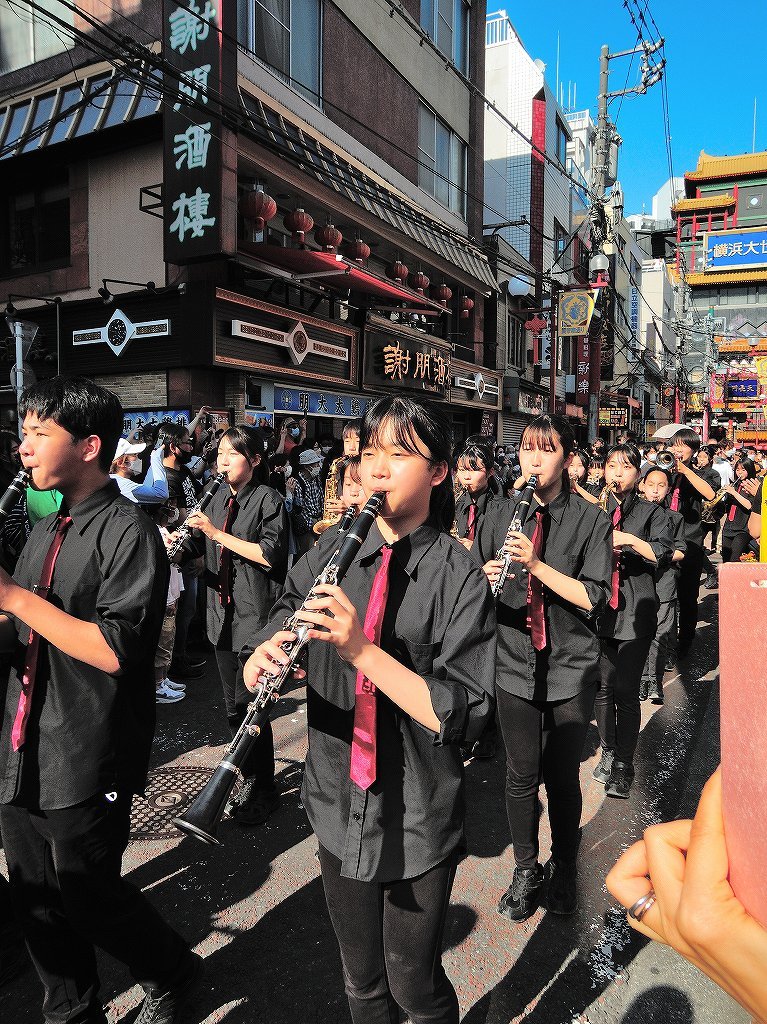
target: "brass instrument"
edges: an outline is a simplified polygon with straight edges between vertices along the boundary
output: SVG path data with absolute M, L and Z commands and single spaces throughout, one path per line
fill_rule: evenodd
M 664 450 L 657 453 L 655 464 L 656 467 L 668 471 L 673 471 L 676 467 L 676 457 L 669 451 Z
M 615 482 L 611 482 L 603 487 L 597 502 L 602 511 L 607 512 L 609 503 L 609 498 L 611 493 L 614 493 L 616 486 Z
M 727 487 L 722 487 L 717 491 L 712 499 L 702 501 L 702 510 L 705 512 L 710 512 L 714 510 L 719 503 L 723 500 L 727 492 Z
M 456 473 L 453 479 L 454 497 L 455 506 L 457 507 L 458 501 L 462 498 L 465 493 L 465 488 L 460 484 Z M 455 517 L 449 535 L 455 539 L 460 539 L 458 530 L 457 517 Z
M 338 464 L 344 456 L 340 456 L 333 461 L 330 467 L 326 481 L 324 499 L 324 509 L 327 510 L 329 503 L 336 503 L 338 500 L 338 474 L 339 476 Z M 340 521 L 341 517 L 341 512 L 331 515 L 316 522 L 313 527 L 313 531 L 316 535 L 320 535 Z

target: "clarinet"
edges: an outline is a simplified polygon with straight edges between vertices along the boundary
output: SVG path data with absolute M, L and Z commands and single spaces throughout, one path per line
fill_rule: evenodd
M 511 557 L 506 548 L 513 532 L 522 532 L 538 481 L 537 475 L 532 474 L 529 479 L 527 484 L 522 493 L 502 545 L 496 554 L 495 559 L 503 563 L 499 577 L 491 586 L 492 595 L 497 599 L 502 592 L 506 583 L 513 563 Z
M 187 518 L 192 514 L 196 512 L 203 512 L 226 478 L 226 474 L 220 473 L 214 478 L 209 487 L 201 496 L 197 503 L 188 511 Z M 187 538 L 190 536 L 192 527 L 187 526 L 186 519 L 176 532 L 176 537 L 167 549 L 168 559 L 172 560 L 174 556 L 178 554 Z
M 216 829 L 224 815 L 226 806 L 240 770 L 269 716 L 272 702 L 278 700 L 281 689 L 295 668 L 301 654 L 309 641 L 308 633 L 314 626 L 299 619 L 299 614 L 315 596 L 318 586 L 339 584 L 367 535 L 385 500 L 385 492 L 377 492 L 371 496 L 356 516 L 347 531 L 339 535 L 337 545 L 321 573 L 317 577 L 298 611 L 284 621 L 283 627 L 295 635 L 295 639 L 282 644 L 282 651 L 288 655 L 288 662 L 271 673 L 263 673 L 260 678 L 258 691 L 248 707 L 246 715 L 219 765 L 199 794 L 183 814 L 173 819 L 174 825 L 183 832 L 211 845 L 222 845 L 216 834 Z
M 32 478 L 30 472 L 25 469 L 21 469 L 16 475 L 0 498 L 0 522 L 8 517 L 13 508 L 15 507 L 24 494 L 25 490 L 30 483 Z

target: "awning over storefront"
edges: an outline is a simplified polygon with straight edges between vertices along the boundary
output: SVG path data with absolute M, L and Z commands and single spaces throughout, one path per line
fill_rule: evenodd
M 358 167 L 315 139 L 255 97 L 240 88 L 241 100 L 252 132 L 257 140 L 296 165 L 303 171 L 412 239 L 445 259 L 477 281 L 487 295 L 497 290 L 497 282 L 485 255 L 467 240 L 462 244 L 454 233 L 394 191 L 385 187 L 373 177 L 367 175 Z
M 387 279 L 339 254 L 315 251 L 310 249 L 291 249 L 270 244 L 250 245 L 240 242 L 240 248 L 248 255 L 250 264 L 259 264 L 266 274 L 276 269 L 285 272 L 295 281 L 317 280 L 324 285 L 343 290 L 356 290 L 390 302 L 406 302 L 436 315 L 446 312 L 445 306 L 396 281 Z
M 127 79 L 112 69 L 87 72 L 76 81 L 16 102 L 0 110 L 0 160 L 84 136 L 159 113 L 161 104 L 161 75 L 156 71 L 150 73 L 147 65 L 146 76 L 140 75 L 141 81 Z

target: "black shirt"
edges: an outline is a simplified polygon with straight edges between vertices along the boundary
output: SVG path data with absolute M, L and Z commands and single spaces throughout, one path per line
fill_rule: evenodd
M 748 524 L 752 509 L 760 510 L 760 504 L 757 503 L 757 499 L 761 500 L 761 493 L 757 492 L 756 496 L 752 498 L 746 493 L 741 491 L 741 483 L 736 483 L 735 487 L 742 496 L 752 504 L 746 509 L 729 494 L 725 496 L 724 512 L 725 516 L 722 531 L 722 537 L 733 537 L 739 534 L 748 534 Z M 735 509 L 733 518 L 731 518 L 733 508 Z
M 655 585 L 659 603 L 669 603 L 677 598 L 677 581 L 680 571 L 678 562 L 669 561 L 664 565 L 657 565 L 655 576 Z M 668 497 L 662 504 L 670 523 L 672 534 L 672 551 L 686 553 L 686 542 L 684 536 L 684 521 L 680 513 L 671 510 L 667 508 Z
M 456 503 L 455 520 L 459 538 L 465 538 L 468 533 L 468 514 L 472 499 L 468 492 L 464 492 Z M 481 521 L 484 517 L 488 508 L 500 503 L 504 505 L 508 503 L 507 499 L 494 496 L 490 491 L 486 490 L 475 499 L 476 510 L 475 517 L 475 537 Z
M 186 466 L 179 469 L 166 468 L 166 472 L 168 484 L 169 498 L 175 499 L 179 509 L 189 511 L 197 502 L 200 489 L 198 484 Z M 181 516 L 182 521 L 185 516 Z
M 703 530 L 701 519 L 703 497 L 693 486 L 688 478 L 676 473 L 674 479 L 669 506 L 673 497 L 675 487 L 679 489 L 679 503 L 677 511 L 682 515 L 685 524 L 684 533 L 688 549 L 691 553 L 697 550 L 702 550 Z M 711 485 L 715 490 L 719 489 L 720 483 L 715 486 L 711 479 L 704 476 L 705 470 L 700 472 L 693 470 L 699 476 Z M 718 481 L 720 475 L 716 474 Z
M 266 623 L 268 614 L 278 595 L 287 571 L 288 545 L 288 520 L 283 500 L 273 488 L 251 481 L 239 491 L 236 497 L 235 515 L 228 532 L 245 541 L 259 543 L 270 568 L 250 561 L 230 550 L 231 603 L 223 607 L 219 595 L 219 571 L 222 547 L 203 536 L 205 552 L 205 578 L 207 586 L 207 627 L 209 640 L 221 649 L 239 652 Z M 228 502 L 232 492 L 228 486 L 222 485 L 204 511 L 216 527 L 223 529 L 227 514 Z
M 464 803 L 463 763 L 459 745 L 477 738 L 494 710 L 495 616 L 488 582 L 461 545 L 426 523 L 394 544 L 380 647 L 425 680 L 441 728 L 438 736 L 420 725 L 377 690 L 377 778 L 366 793 L 349 780 L 356 670 L 340 658 L 330 643 L 313 642 L 308 646 L 307 685 L 309 741 L 301 798 L 319 842 L 342 862 L 341 875 L 365 881 L 387 881 L 416 877 L 436 865 L 463 843 Z M 332 553 L 339 533 L 334 527 L 289 571 L 283 595 L 271 613 L 269 626 L 250 641 L 251 648 L 270 638 L 286 617 L 299 607 Z M 374 524 L 341 583 L 363 623 L 373 581 L 380 564 L 383 538 Z
M 96 623 L 119 662 L 122 674 L 114 676 L 63 653 L 42 638 L 25 743 L 20 752 L 11 750 L 10 735 L 20 693 L 29 627 L 15 619 L 18 635 L 8 687 L 0 750 L 0 802 L 47 809 L 70 807 L 103 792 L 117 791 L 127 793 L 144 791 L 155 722 L 154 659 L 167 600 L 169 563 L 159 531 L 137 505 L 120 495 L 116 482 L 111 481 L 68 511 L 73 520 L 59 551 L 49 601 L 80 620 Z M 55 532 L 58 517 L 52 514 L 35 525 L 13 576 L 27 590 L 38 584 L 43 562 Z
M 555 569 L 584 583 L 592 607 L 590 613 L 579 609 L 544 587 L 547 646 L 539 653 L 533 646 L 527 626 L 527 603 L 528 573 L 514 568 L 497 602 L 498 630 L 497 686 L 526 700 L 557 701 L 572 697 L 599 679 L 599 643 L 594 625 L 610 596 L 611 562 L 612 547 L 609 521 L 597 506 L 563 488 L 559 495 L 545 508 L 542 560 Z M 479 529 L 471 553 L 482 565 L 493 559 L 503 543 L 519 498 L 489 510 Z M 522 532 L 531 538 L 535 527 L 535 515 L 531 513 Z M 532 509 L 541 508 L 534 501 Z
M 623 516 L 620 531 L 632 534 L 649 544 L 656 556 L 657 562 L 649 561 L 630 548 L 624 548 L 620 555 L 620 586 L 617 610 L 607 607 L 600 621 L 599 632 L 602 637 L 620 640 L 629 640 L 653 634 L 657 627 L 658 598 L 655 587 L 656 571 L 668 567 L 673 551 L 672 527 L 665 509 L 660 505 L 643 500 L 634 492 L 622 500 Z M 606 513 L 611 523 L 617 500 L 611 496 Z

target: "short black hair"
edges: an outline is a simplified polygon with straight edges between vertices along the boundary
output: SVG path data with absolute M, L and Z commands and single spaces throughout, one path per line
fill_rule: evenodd
M 569 421 L 563 416 L 556 414 L 544 414 L 536 417 L 525 426 L 520 442 L 521 448 L 534 442 L 541 448 L 545 450 L 554 450 L 554 434 L 559 439 L 565 458 L 575 450 L 575 437 L 573 429 Z
M 184 424 L 171 422 L 161 424 L 157 436 L 157 442 L 162 444 L 163 448 L 163 453 L 166 458 L 169 454 L 171 445 L 178 445 L 186 438 L 190 436 L 188 426 Z
M 358 418 L 346 421 L 343 425 L 342 430 L 342 437 L 346 437 L 348 434 L 355 433 L 360 436 L 362 420 Z
M 605 460 L 605 465 L 615 455 L 619 455 L 630 465 L 638 471 L 641 467 L 641 455 L 637 446 L 629 442 L 614 444 L 609 450 Z
M 673 478 L 670 471 L 658 466 L 650 464 L 646 469 L 641 479 L 646 481 L 649 476 L 654 473 L 661 473 L 666 479 L 670 488 L 673 487 Z
M 101 447 L 98 458 L 98 467 L 105 472 L 109 471 L 123 427 L 123 409 L 119 399 L 114 393 L 87 378 L 57 376 L 31 385 L 23 391 L 19 403 L 19 417 L 22 422 L 29 413 L 35 413 L 40 420 L 51 420 L 72 435 L 73 443 L 94 435 L 100 437 Z
M 249 425 L 237 425 L 224 431 L 219 441 L 219 445 L 225 438 L 234 450 L 244 457 L 251 461 L 259 460 L 253 470 L 253 477 L 259 482 L 264 483 L 268 480 L 269 470 L 266 460 L 266 440 L 262 432 L 259 428 Z
M 683 444 L 691 449 L 693 453 L 697 453 L 700 447 L 701 442 L 700 437 L 694 429 L 688 427 L 684 427 L 675 432 L 668 442 L 671 447 L 676 442 Z

